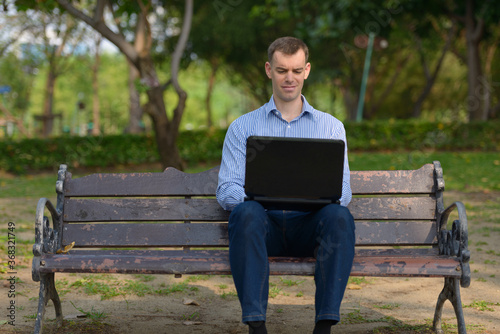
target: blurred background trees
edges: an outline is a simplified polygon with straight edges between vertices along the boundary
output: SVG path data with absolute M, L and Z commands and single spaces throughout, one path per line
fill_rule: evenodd
M 500 39 L 500 2 L 491 0 L 440 1 L 396 0 L 361 1 L 347 0 L 267 0 L 245 1 L 241 0 L 173 1 L 150 0 L 136 1 L 69 1 L 3 0 L 0 15 L 0 106 L 0 136 L 7 137 L 133 133 L 154 133 L 163 165 L 181 166 L 176 141 L 179 131 L 202 128 L 225 128 L 233 119 L 269 101 L 272 87 L 264 71 L 267 45 L 279 36 L 292 35 L 302 39 L 310 46 L 311 75 L 305 84 L 304 93 L 312 105 L 345 121 L 398 119 L 457 122 L 497 120 L 500 106 L 500 59 L 496 50 Z M 365 62 L 369 50 L 371 54 L 370 62 Z

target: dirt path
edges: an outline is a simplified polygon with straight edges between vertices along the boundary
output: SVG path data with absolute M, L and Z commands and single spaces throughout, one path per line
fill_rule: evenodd
M 209 333 L 247 333 L 247 327 L 240 322 L 240 310 L 231 276 L 185 276 L 179 278 L 163 275 L 93 275 L 56 274 L 58 290 L 61 295 L 65 325 L 62 330 L 56 331 L 52 321 L 47 321 L 46 333 Z M 333 328 L 332 333 L 370 333 L 383 326 L 391 326 L 393 333 L 427 333 L 425 325 L 431 323 L 438 294 L 442 288 L 443 280 L 435 278 L 366 278 L 353 278 L 346 293 L 341 310 L 343 322 Z M 467 194 L 447 192 L 445 196 L 445 205 L 459 199 L 464 202 L 468 211 L 473 276 L 471 286 L 461 290 L 468 333 L 500 333 L 500 210 L 500 193 L 487 193 Z M 38 198 L 0 199 L 0 212 L 2 233 L 7 236 L 7 222 L 16 222 L 17 254 L 17 272 L 16 299 L 8 298 L 9 285 L 7 272 L 0 274 L 3 282 L 0 295 L 0 333 L 32 333 L 38 300 L 38 283 L 31 281 L 31 262 L 30 253 L 34 236 L 33 227 L 35 209 Z M 270 333 L 312 333 L 314 310 L 314 280 L 310 277 L 285 276 L 271 278 L 271 296 L 268 309 L 268 329 Z M 446 303 L 443 318 L 450 334 L 456 332 L 456 323 L 451 304 Z M 16 302 L 15 327 L 8 324 L 7 308 L 12 299 Z M 106 317 L 95 323 L 88 317 L 83 319 L 79 310 L 93 314 L 94 319 L 100 313 Z M 44 319 L 54 319 L 54 310 L 50 302 Z M 3 246 L 2 263 L 6 263 L 8 257 Z M 101 296 L 110 298 L 101 300 Z

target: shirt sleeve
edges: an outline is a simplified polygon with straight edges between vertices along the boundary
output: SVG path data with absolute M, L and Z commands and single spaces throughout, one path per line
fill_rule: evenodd
M 223 209 L 230 211 L 240 203 L 244 201 L 245 194 L 244 190 L 245 174 L 246 137 L 239 129 L 237 122 L 233 122 L 229 127 L 225 137 L 222 154 L 222 159 L 219 174 L 218 185 L 216 193 L 217 200 Z
M 342 197 L 340 199 L 340 205 L 347 207 L 350 202 L 352 198 L 352 192 L 350 182 L 350 170 L 348 158 L 348 148 L 345 129 L 342 123 L 337 130 L 338 132 L 337 137 L 345 142 L 344 166 L 343 175 Z

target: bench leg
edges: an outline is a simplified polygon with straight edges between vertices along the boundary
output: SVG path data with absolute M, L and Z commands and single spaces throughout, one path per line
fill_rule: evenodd
M 55 308 L 56 316 L 56 323 L 59 328 L 62 324 L 62 308 L 60 300 L 57 292 L 55 286 L 54 273 L 41 275 L 40 284 L 39 300 L 38 309 L 34 332 L 35 334 L 42 333 L 43 327 L 43 320 L 45 312 L 45 308 L 49 300 L 52 300 Z
M 439 334 L 442 334 L 443 332 L 441 325 L 441 319 L 443 307 L 446 300 L 449 300 L 453 305 L 457 320 L 458 330 L 458 334 L 466 334 L 466 329 L 462 306 L 460 292 L 460 280 L 455 278 L 445 278 L 445 282 L 444 287 L 439 296 L 436 307 L 435 312 L 433 324 L 434 331 Z

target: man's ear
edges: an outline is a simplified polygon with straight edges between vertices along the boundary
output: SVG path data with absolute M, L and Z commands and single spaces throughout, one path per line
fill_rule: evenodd
M 309 75 L 311 68 L 311 64 L 308 62 L 305 67 L 304 78 L 305 79 L 307 79 Z
M 268 62 L 266 62 L 265 65 L 265 70 L 268 77 L 269 78 L 271 79 L 271 64 Z

